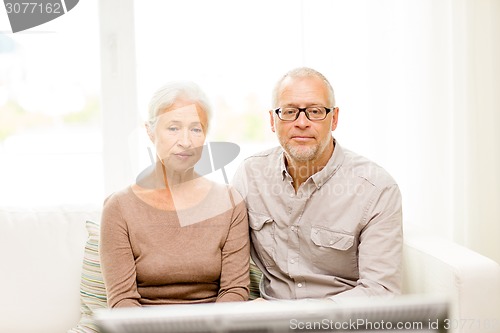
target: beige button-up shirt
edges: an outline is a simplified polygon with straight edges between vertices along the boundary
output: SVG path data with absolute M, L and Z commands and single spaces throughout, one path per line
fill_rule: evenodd
M 329 298 L 340 301 L 340 297 L 399 294 L 401 285 L 402 231 L 402 215 L 401 194 L 395 181 L 384 169 L 367 159 L 343 148 L 337 142 L 333 154 L 325 168 L 313 175 L 302 184 L 296 193 L 285 165 L 283 149 L 279 147 L 248 157 L 238 169 L 233 180 L 234 186 L 242 195 L 247 203 L 252 244 L 251 252 L 253 260 L 263 272 L 260 288 L 262 297 L 269 299 Z

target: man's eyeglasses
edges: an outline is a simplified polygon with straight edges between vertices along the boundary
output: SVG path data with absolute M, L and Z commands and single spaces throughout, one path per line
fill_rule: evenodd
M 295 121 L 299 116 L 301 112 L 304 112 L 307 118 L 312 121 L 320 121 L 326 118 L 327 114 L 333 110 L 333 108 L 322 107 L 316 106 L 304 108 L 292 107 L 286 107 L 278 108 L 274 110 L 278 116 L 280 120 L 285 121 Z

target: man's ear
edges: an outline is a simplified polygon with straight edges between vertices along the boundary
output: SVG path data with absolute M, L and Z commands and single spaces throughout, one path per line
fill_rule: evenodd
M 272 132 L 275 132 L 275 125 L 274 118 L 274 114 L 273 110 L 271 110 L 269 111 L 270 119 L 270 123 Z
M 331 131 L 334 131 L 336 129 L 338 122 L 339 109 L 340 108 L 336 107 L 332 110 L 332 116 Z

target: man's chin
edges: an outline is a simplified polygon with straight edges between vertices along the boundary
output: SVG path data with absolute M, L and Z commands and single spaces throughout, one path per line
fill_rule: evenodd
M 307 162 L 312 160 L 315 158 L 317 151 L 317 147 L 294 146 L 287 146 L 289 147 L 285 147 L 285 150 L 290 157 L 291 158 L 296 161 L 301 162 Z

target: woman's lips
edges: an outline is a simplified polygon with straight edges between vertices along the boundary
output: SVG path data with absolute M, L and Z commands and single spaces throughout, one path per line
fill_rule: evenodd
M 194 155 L 191 153 L 177 153 L 175 154 L 174 154 L 177 158 L 182 159 L 187 159 Z

